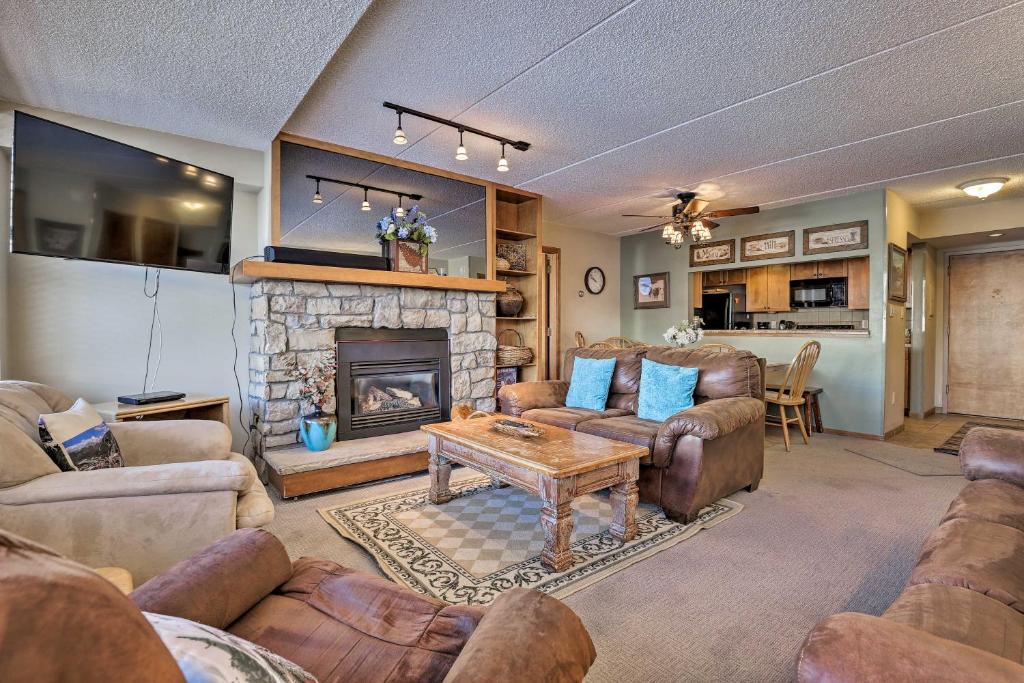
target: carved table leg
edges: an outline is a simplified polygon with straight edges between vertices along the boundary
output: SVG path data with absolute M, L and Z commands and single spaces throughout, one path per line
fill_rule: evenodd
M 639 499 L 637 483 L 639 460 L 622 464 L 625 471 L 626 481 L 611 487 L 610 500 L 612 507 L 613 516 L 610 528 L 611 535 L 618 541 L 623 542 L 633 540 L 636 536 L 637 531 L 636 520 L 636 509 Z
M 542 565 L 556 572 L 561 572 L 571 568 L 573 561 L 570 546 L 573 523 L 571 502 L 572 498 L 566 489 L 566 482 L 562 480 L 545 480 L 541 487 L 541 495 L 543 502 L 541 513 L 541 522 L 545 535 L 545 544 L 541 556 Z
M 430 477 L 430 487 L 427 499 L 434 504 L 446 503 L 455 497 L 448 486 L 451 472 L 451 465 L 447 458 L 438 454 L 436 444 L 431 437 L 430 442 L 430 453 L 428 461 L 428 469 Z

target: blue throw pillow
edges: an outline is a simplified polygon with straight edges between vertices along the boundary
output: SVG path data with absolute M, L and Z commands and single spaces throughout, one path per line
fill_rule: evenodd
M 698 380 L 698 369 L 658 363 L 644 358 L 642 362 L 639 398 L 638 418 L 659 421 L 664 421 L 673 415 L 694 405 L 693 394 Z
M 573 365 L 573 369 L 569 388 L 565 403 L 566 407 L 590 409 L 600 411 L 605 409 L 616 362 L 614 358 L 604 359 L 582 358 L 575 358 Z

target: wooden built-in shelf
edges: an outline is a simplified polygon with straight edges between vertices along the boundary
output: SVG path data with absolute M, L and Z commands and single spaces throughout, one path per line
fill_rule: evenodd
M 513 321 L 535 321 L 537 320 L 536 316 L 496 316 L 496 320 Z
M 502 365 L 498 365 L 495 367 L 499 368 L 518 367 L 516 368 L 531 367 L 536 367 L 535 361 L 530 363 L 520 364 Z
M 522 241 L 530 239 L 534 239 L 538 236 L 532 233 L 509 229 L 497 228 L 496 230 L 497 238 L 510 241 Z
M 231 278 L 233 283 L 250 284 L 262 279 L 290 280 L 419 288 L 484 292 L 502 292 L 506 290 L 506 282 L 495 280 L 388 271 L 257 261 L 241 261 L 233 268 Z
M 500 276 L 513 277 L 530 277 L 538 274 L 534 271 L 510 270 L 504 269 L 497 269 L 496 274 Z

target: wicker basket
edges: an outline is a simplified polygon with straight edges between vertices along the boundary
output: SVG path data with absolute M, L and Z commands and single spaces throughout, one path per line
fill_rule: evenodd
M 519 366 L 528 364 L 532 362 L 534 357 L 534 351 L 529 347 L 524 345 L 524 341 L 522 336 L 519 331 L 512 328 L 507 328 L 497 335 L 498 344 L 496 354 L 496 364 L 499 366 Z M 510 332 L 516 336 L 518 344 L 514 345 L 510 345 L 502 343 L 502 339 L 506 334 Z

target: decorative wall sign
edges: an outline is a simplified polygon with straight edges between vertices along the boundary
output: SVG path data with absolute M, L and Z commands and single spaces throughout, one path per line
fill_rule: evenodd
M 889 301 L 906 302 L 907 298 L 907 251 L 891 242 L 888 249 L 888 283 Z
M 695 267 L 733 263 L 735 259 L 735 240 L 730 239 L 711 242 L 707 242 L 690 245 L 690 253 L 689 264 L 691 268 Z
M 634 309 L 669 308 L 669 272 L 648 274 L 634 276 Z
M 803 229 L 803 255 L 819 254 L 868 248 L 868 221 L 857 221 L 853 222 Z
M 774 258 L 791 257 L 795 256 L 795 230 L 784 231 L 741 238 L 740 261 L 751 261 Z

